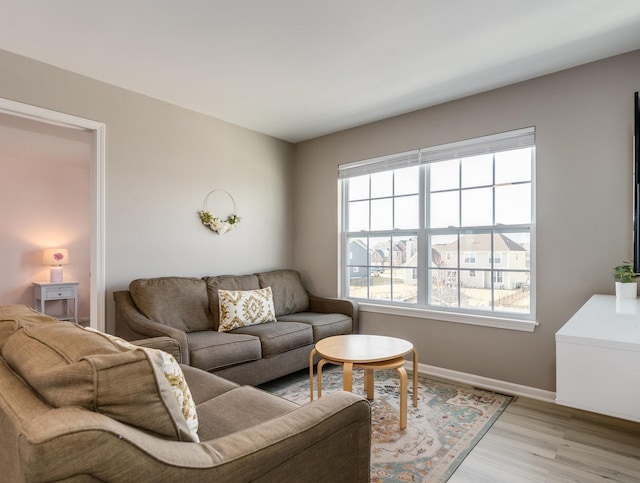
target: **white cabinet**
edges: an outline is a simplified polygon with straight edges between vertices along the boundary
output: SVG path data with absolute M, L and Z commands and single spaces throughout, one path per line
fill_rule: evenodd
M 558 404 L 640 422 L 640 299 L 619 299 L 611 295 L 593 295 L 556 334 L 556 400 Z
M 78 323 L 78 288 L 79 282 L 69 282 L 34 282 L 34 309 L 40 312 L 45 313 L 46 302 L 54 300 L 65 300 L 65 313 L 57 317 L 60 320 L 73 320 Z M 70 301 L 73 301 L 73 311 L 71 310 Z

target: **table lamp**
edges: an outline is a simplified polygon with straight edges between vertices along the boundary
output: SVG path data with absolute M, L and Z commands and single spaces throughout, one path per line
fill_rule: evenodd
M 68 250 L 61 248 L 54 248 L 52 249 L 45 249 L 43 252 L 43 265 L 51 265 L 50 274 L 50 282 L 63 282 L 63 269 L 62 265 L 68 264 L 69 262 Z

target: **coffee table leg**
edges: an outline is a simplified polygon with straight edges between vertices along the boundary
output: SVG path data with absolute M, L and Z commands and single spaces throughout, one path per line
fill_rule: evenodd
M 318 398 L 320 398 L 322 394 L 322 369 L 326 362 L 327 362 L 325 359 L 321 359 L 318 363 L 317 367 L 318 387 Z
M 365 369 L 365 388 L 367 395 L 367 400 L 374 400 L 374 369 Z
M 353 362 L 344 362 L 343 367 L 343 390 L 345 391 L 352 392 L 352 380 Z
M 310 401 L 314 400 L 313 376 L 313 360 L 314 356 L 317 352 L 315 348 L 313 348 L 310 353 L 309 363 L 310 379 Z
M 413 406 L 416 407 L 418 406 L 418 354 L 416 349 L 414 347 L 413 352 Z
M 402 366 L 397 368 L 396 369 L 400 378 L 400 430 L 406 429 L 407 423 L 407 410 L 408 412 L 407 404 L 408 394 L 407 383 L 408 379 L 406 369 Z

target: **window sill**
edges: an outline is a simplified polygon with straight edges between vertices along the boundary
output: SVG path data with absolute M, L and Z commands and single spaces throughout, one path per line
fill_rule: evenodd
M 362 302 L 358 301 L 359 311 L 399 316 L 421 318 L 449 322 L 498 328 L 528 332 L 534 332 L 535 328 L 539 325 L 536 321 L 479 315 L 455 313 L 417 308 L 403 307 Z

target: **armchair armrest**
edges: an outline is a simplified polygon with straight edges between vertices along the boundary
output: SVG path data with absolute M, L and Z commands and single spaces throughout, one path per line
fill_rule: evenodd
M 311 312 L 324 313 L 338 313 L 350 316 L 353 322 L 353 333 L 359 333 L 358 307 L 357 303 L 347 299 L 329 298 L 318 297 L 308 293 L 309 299 L 309 309 Z
M 186 333 L 183 331 L 152 320 L 148 318 L 139 311 L 135 305 L 129 291 L 117 291 L 113 293 L 115 304 L 115 311 L 116 327 L 123 325 L 130 331 L 145 338 L 168 337 L 173 339 L 178 343 L 180 350 L 180 358 L 178 362 L 184 364 L 189 365 L 189 360 L 188 341 Z

